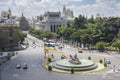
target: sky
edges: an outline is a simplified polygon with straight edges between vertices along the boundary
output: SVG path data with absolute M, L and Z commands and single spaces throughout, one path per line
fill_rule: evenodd
M 102 15 L 100 16 L 120 16 L 120 0 L 0 0 L 0 12 L 2 11 L 6 11 L 10 8 L 11 8 L 13 15 L 20 16 L 21 16 L 22 13 L 24 13 L 24 16 L 27 17 L 31 18 L 32 17 L 38 16 L 42 14 L 46 11 L 62 11 L 63 6 L 67 6 L 65 7 L 68 8 L 74 11 L 74 16 L 76 17 L 80 15 L 80 14 L 83 15 L 87 15 L 89 18 L 91 15 L 95 15 L 99 13 Z

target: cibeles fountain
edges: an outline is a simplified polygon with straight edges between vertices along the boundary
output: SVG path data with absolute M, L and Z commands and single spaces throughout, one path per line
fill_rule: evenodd
M 76 53 L 73 57 L 71 54 L 69 59 L 63 59 L 49 63 L 47 66 L 49 65 L 52 66 L 53 70 L 53 71 L 60 72 L 69 72 L 73 67 L 74 71 L 75 71 L 79 73 L 80 72 L 90 72 L 99 71 L 105 68 L 103 64 L 101 64 L 97 62 L 95 62 L 91 60 L 84 59 L 80 59 L 76 56 L 78 55 Z M 102 67 L 100 66 L 102 65 Z

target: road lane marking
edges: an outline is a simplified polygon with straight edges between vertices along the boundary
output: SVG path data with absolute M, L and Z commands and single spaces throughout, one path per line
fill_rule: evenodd
M 14 77 L 17 79 L 19 79 L 19 74 L 13 74 L 13 78 Z

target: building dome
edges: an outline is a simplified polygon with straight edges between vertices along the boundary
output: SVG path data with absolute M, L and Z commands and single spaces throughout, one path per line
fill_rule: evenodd
M 29 24 L 27 20 L 24 16 L 22 12 L 22 15 L 20 19 L 20 26 L 23 31 L 25 31 L 29 30 Z

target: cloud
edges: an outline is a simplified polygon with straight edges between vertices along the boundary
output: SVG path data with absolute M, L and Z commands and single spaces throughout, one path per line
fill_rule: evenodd
M 88 15 L 90 18 L 90 15 L 96 15 L 98 13 L 102 14 L 100 15 L 103 16 L 101 15 L 106 16 L 115 16 L 120 14 L 120 11 L 117 9 L 120 9 L 120 8 L 118 8 L 120 4 L 117 3 L 116 0 L 110 0 L 112 1 L 108 0 L 96 0 L 94 4 L 90 4 L 82 5 L 76 8 L 76 7 L 75 5 L 73 9 L 76 11 L 74 12 L 78 14 L 75 15 L 83 14 L 84 15 Z
M 63 0 L 65 1 L 57 0 L 0 0 L 0 11 L 8 9 L 10 7 L 11 7 L 14 14 L 20 16 L 22 12 L 26 15 L 24 16 L 30 17 L 39 15 L 44 13 L 44 11 L 61 11 L 63 6 L 66 5 L 66 7 L 72 9 L 74 12 L 75 16 L 78 16 L 80 14 L 87 15 L 89 16 L 93 14 L 94 15 L 98 14 L 96 13 L 104 14 L 104 16 L 119 15 L 120 13 L 120 1 L 118 2 L 117 0 L 86 0 L 88 1 L 84 0 Z M 92 1 L 92 4 L 88 4 L 91 2 L 89 1 Z
M 18 6 L 27 6 L 28 4 L 28 0 L 15 0 L 15 4 Z

